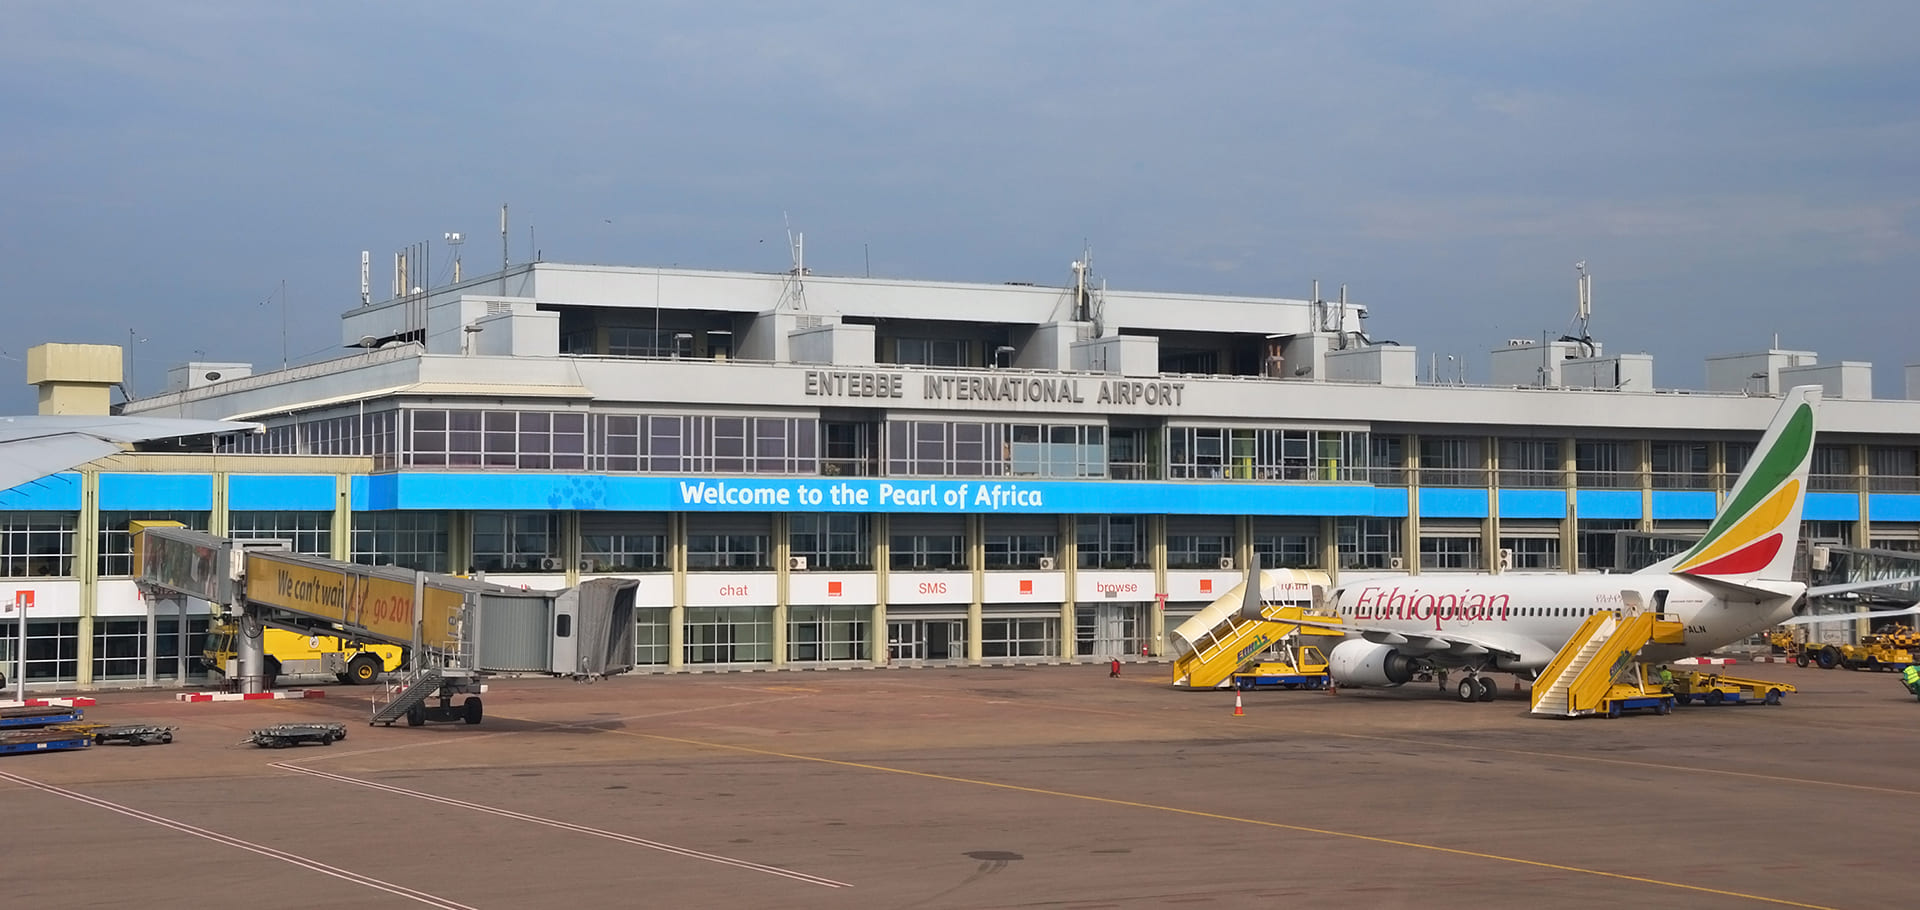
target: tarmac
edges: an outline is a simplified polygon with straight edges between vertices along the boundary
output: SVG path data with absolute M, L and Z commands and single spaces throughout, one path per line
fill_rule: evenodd
M 1424 685 L 1393 690 L 1245 692 L 1243 716 L 1233 716 L 1234 692 L 1170 690 L 1165 665 L 1129 665 L 1117 680 L 1101 665 L 633 676 L 590 684 L 548 679 L 493 680 L 482 725 L 367 727 L 369 689 L 333 686 L 323 700 L 183 703 L 160 691 L 100 693 L 87 721 L 177 726 L 174 743 L 0 758 L 0 906 L 39 908 L 489 908 L 663 907 L 874 908 L 1419 907 L 1876 907 L 1906 904 L 1913 813 L 1920 804 L 1920 707 L 1891 674 L 1769 666 L 1735 669 L 1800 687 L 1784 704 L 1679 708 L 1672 715 L 1548 720 L 1526 715 L 1525 696 L 1505 689 L 1494 703 L 1459 704 Z M 278 750 L 239 744 L 253 727 L 315 720 L 347 723 L 345 741 Z

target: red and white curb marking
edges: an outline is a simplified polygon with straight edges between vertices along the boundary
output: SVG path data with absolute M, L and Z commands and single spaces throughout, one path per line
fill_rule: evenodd
M 93 698 L 81 697 L 68 698 L 30 699 L 22 701 L 16 700 L 0 701 L 0 707 L 90 707 L 95 706 L 96 702 Z
M 1685 658 L 1672 662 L 1678 665 L 1718 665 L 1722 666 L 1734 664 L 1736 660 L 1732 658 L 1713 658 L 1702 657 L 1698 658 Z
M 282 699 L 325 698 L 325 690 L 315 689 L 286 690 L 258 693 L 226 693 L 222 692 L 176 693 L 176 701 L 187 702 L 241 701 Z

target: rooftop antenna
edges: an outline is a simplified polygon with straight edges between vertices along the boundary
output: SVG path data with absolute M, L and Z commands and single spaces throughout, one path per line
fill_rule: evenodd
M 364 250 L 360 254 L 360 302 L 363 307 L 370 305 L 370 251 Z
M 1587 270 L 1586 262 L 1582 260 L 1575 264 L 1577 276 L 1577 307 L 1576 320 L 1580 337 L 1585 338 L 1590 337 L 1589 326 L 1592 307 L 1592 276 Z
M 463 242 L 463 235 L 458 232 L 449 232 L 444 235 L 445 242 L 451 247 L 453 256 L 452 273 L 452 280 L 455 285 L 462 281 L 462 274 L 460 252 L 460 247 Z
M 508 223 L 508 205 L 503 203 L 500 210 L 500 234 L 501 240 L 502 262 L 500 284 L 500 296 L 506 296 L 506 271 L 510 265 Z
M 1090 245 L 1083 247 L 1083 256 L 1069 264 L 1074 276 L 1074 320 L 1083 322 L 1092 321 L 1090 292 L 1087 279 L 1091 270 L 1092 256 Z
M 783 223 L 785 223 L 791 263 L 788 282 L 783 289 L 781 302 L 789 302 L 797 312 L 805 312 L 807 308 L 804 292 L 804 278 L 807 273 L 804 264 L 804 233 L 796 234 L 792 229 L 789 216 L 783 211 Z

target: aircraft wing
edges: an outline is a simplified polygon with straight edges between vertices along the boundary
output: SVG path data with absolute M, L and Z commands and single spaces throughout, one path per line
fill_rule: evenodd
M 121 444 L 147 440 L 254 431 L 259 425 L 227 421 L 105 416 L 35 416 L 0 418 L 0 490 L 6 490 L 122 451 Z
M 1797 617 L 1786 620 L 1778 624 L 1783 626 L 1808 625 L 1835 622 L 1848 622 L 1861 619 L 1876 619 L 1920 614 L 1920 604 L 1910 607 L 1892 610 L 1852 613 L 1839 613 Z
M 1920 576 L 1906 576 L 1893 578 L 1870 580 L 1809 588 L 1807 595 L 1811 597 L 1886 587 L 1896 587 L 1920 584 Z
M 1450 631 L 1419 632 L 1382 626 L 1288 617 L 1272 620 L 1316 629 L 1354 634 L 1376 644 L 1406 645 L 1411 649 L 1465 657 L 1492 653 L 1518 659 L 1526 648 L 1520 642 L 1507 640 L 1504 636 L 1471 635 Z

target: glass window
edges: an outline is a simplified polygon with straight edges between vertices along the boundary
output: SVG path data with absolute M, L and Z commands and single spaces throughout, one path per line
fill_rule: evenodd
M 928 569 L 932 570 L 966 568 L 964 535 L 956 534 L 925 533 L 921 534 L 896 534 L 891 536 L 890 553 L 890 567 L 899 570 Z
M 318 511 L 236 511 L 229 514 L 228 536 L 235 539 L 275 539 L 288 541 L 294 553 L 324 557 L 331 556 L 331 536 L 333 513 Z
M 351 558 L 353 562 L 368 565 L 389 565 L 421 571 L 448 572 L 449 536 L 447 515 L 439 512 L 365 512 L 353 514 Z
M 1319 568 L 1323 559 L 1317 521 L 1292 521 L 1255 518 L 1252 539 L 1253 550 L 1260 558 L 1260 566 L 1268 568 Z
M 1558 488 L 1562 486 L 1563 476 L 1559 441 L 1554 439 L 1510 439 L 1499 441 L 1499 485 L 1508 488 Z
M 810 569 L 866 570 L 873 567 L 871 552 L 871 516 L 865 513 L 795 513 L 789 516 L 790 546 L 791 555 L 806 558 Z
M 1381 519 L 1342 517 L 1336 521 L 1336 544 L 1342 569 L 1358 569 L 1395 570 L 1402 568 L 1402 550 L 1401 537 L 1404 519 Z
M 98 571 L 101 576 L 129 576 L 132 572 L 132 539 L 128 524 L 133 521 L 177 521 L 192 530 L 206 531 L 208 527 L 208 512 L 159 512 L 103 511 L 100 516 Z
M 665 515 L 657 513 L 624 513 L 610 512 L 581 515 L 581 571 L 595 573 L 664 570 L 668 565 Z
M 1480 536 L 1432 536 L 1422 535 L 1420 542 L 1420 562 L 1422 570 L 1441 571 L 1479 571 L 1483 565 L 1481 541 Z
M 1484 440 L 1478 437 L 1421 437 L 1420 442 L 1420 483 L 1424 486 L 1486 486 L 1486 476 L 1484 468 Z
M 1575 456 L 1578 487 L 1585 489 L 1639 488 L 1639 477 L 1636 447 L 1631 442 L 1582 440 L 1575 443 Z
M 0 576 L 12 578 L 57 577 L 70 577 L 74 575 L 74 543 L 77 513 L 52 511 L 0 511 Z
M 1606 570 L 1619 571 L 1623 569 L 1618 557 L 1617 542 L 1618 532 L 1637 530 L 1638 522 L 1631 519 L 1578 519 L 1576 523 L 1576 537 L 1580 570 Z
M 688 569 L 735 569 L 764 570 L 771 569 L 770 534 L 690 533 L 687 537 Z
M 1703 442 L 1653 442 L 1650 448 L 1650 461 L 1653 487 L 1657 489 L 1687 489 L 1696 490 L 1711 489 L 1710 460 L 1709 445 Z
M 1082 515 L 1077 518 L 1078 567 L 1084 568 L 1127 569 L 1148 567 L 1149 545 L 1147 538 L 1147 523 L 1144 517 L 1126 515 L 1100 516 Z
M 561 545 L 558 514 L 546 512 L 474 513 L 472 521 L 472 568 L 489 572 L 542 572 L 565 571 L 560 561 Z
M 671 611 L 666 608 L 636 608 L 636 663 L 645 666 L 663 666 L 668 664 L 671 650 Z
M 870 609 L 858 606 L 794 606 L 789 609 L 788 636 L 788 660 L 799 662 L 834 661 L 863 661 L 867 659 L 868 649 L 867 623 Z
M 981 640 L 982 656 L 988 659 L 1053 657 L 1059 654 L 1059 618 L 989 618 L 981 620 Z
M 1168 533 L 1167 538 L 1167 561 L 1169 569 L 1215 569 L 1232 553 L 1233 539 L 1231 534 L 1180 534 Z
M 1515 571 L 1537 571 L 1556 570 L 1561 568 L 1560 553 L 1560 539 L 1556 536 L 1501 537 L 1500 547 L 1510 552 L 1510 568 Z
M 764 607 L 687 607 L 685 613 L 685 663 L 692 664 L 761 663 L 772 661 L 772 609 Z

